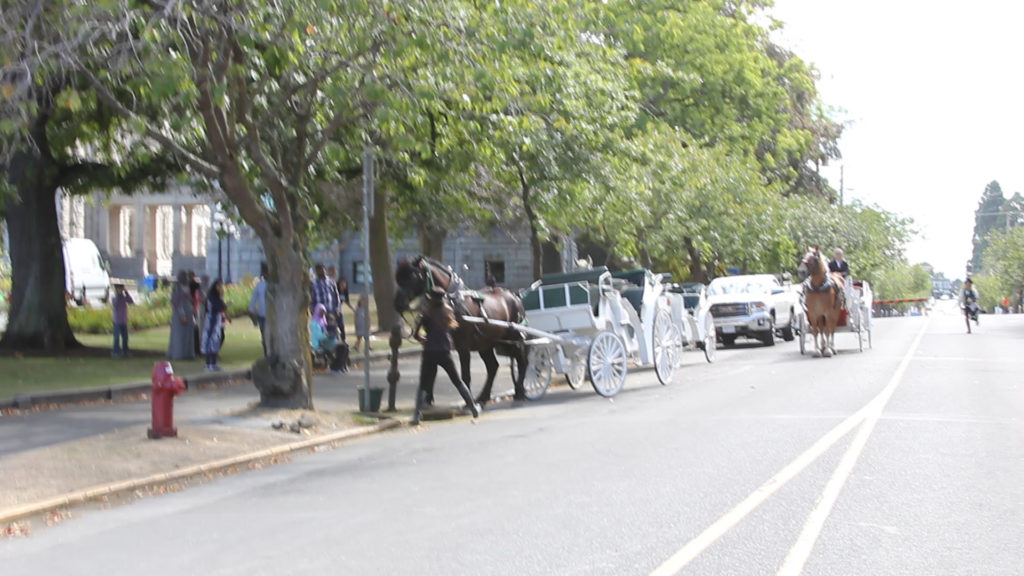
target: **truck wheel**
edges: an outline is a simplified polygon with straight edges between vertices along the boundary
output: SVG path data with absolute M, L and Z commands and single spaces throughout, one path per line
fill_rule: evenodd
M 774 333 L 774 327 L 772 326 L 766 331 L 762 335 L 761 339 L 762 343 L 766 346 L 775 346 Z

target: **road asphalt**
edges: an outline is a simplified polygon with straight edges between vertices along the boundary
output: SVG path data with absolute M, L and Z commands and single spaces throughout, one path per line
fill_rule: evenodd
M 1021 382 L 1024 317 L 984 317 L 970 336 L 954 310 L 947 315 L 876 320 L 872 349 L 859 352 L 853 334 L 837 334 L 838 355 L 828 360 L 800 354 L 795 342 L 722 349 L 714 365 L 689 352 L 675 382 L 663 387 L 650 369 L 631 369 L 624 390 L 612 400 L 562 387 L 536 402 L 498 405 L 479 418 L 397 430 L 292 459 L 289 463 L 222 478 L 172 494 L 103 509 L 76 509 L 73 518 L 27 537 L 0 540 L 0 563 L 6 573 L 135 575 L 329 573 L 333 574 L 628 575 L 950 575 L 1002 576 L 1021 573 L 1024 500 L 1024 389 Z

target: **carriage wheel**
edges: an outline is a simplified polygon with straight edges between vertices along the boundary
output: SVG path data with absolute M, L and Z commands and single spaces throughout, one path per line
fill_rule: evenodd
M 798 321 L 800 334 L 799 343 L 799 347 L 801 355 L 805 353 L 807 337 L 808 325 L 805 314 L 800 314 Z
M 679 361 L 681 347 L 680 343 L 681 337 L 678 327 L 673 324 L 669 313 L 666 309 L 662 309 L 656 314 L 652 328 L 653 344 L 653 361 L 656 374 L 660 383 L 666 385 L 672 382 L 676 367 Z
M 862 312 L 864 315 L 865 320 L 865 324 L 867 335 L 868 345 L 869 349 L 872 348 L 871 327 L 872 314 L 872 310 L 870 306 L 866 306 Z
M 864 348 L 865 333 L 865 329 L 862 321 L 859 318 L 856 324 L 857 335 L 858 337 L 858 347 L 860 352 L 863 352 Z
M 620 391 L 625 381 L 628 360 L 625 347 L 621 339 L 611 331 L 603 330 L 596 335 L 591 344 L 588 359 L 588 368 L 590 377 L 594 390 L 600 395 L 606 397 L 612 397 Z
M 544 396 L 551 383 L 553 367 L 551 352 L 548 348 L 537 346 L 532 346 L 529 351 L 527 358 L 527 366 L 523 384 L 525 396 L 530 400 L 537 400 Z
M 705 322 L 705 336 L 703 342 L 703 348 L 705 357 L 708 363 L 713 363 L 717 355 L 717 341 L 713 315 L 709 313 L 707 314 Z
M 584 358 L 582 353 L 573 353 L 567 360 L 568 366 L 568 370 L 565 375 L 568 385 L 574 390 L 578 389 L 585 383 L 587 370 L 586 358 Z

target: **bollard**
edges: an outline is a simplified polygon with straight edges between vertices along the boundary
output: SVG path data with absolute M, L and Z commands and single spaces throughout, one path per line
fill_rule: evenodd
M 387 412 L 396 412 L 396 403 L 397 385 L 400 378 L 400 373 L 398 367 L 398 348 L 400 347 L 402 339 L 402 322 L 400 320 L 395 322 L 391 329 L 389 344 L 391 349 L 389 369 L 387 373 L 387 379 L 389 386 L 388 406 Z
M 177 437 L 177 431 L 173 421 L 173 405 L 174 397 L 185 390 L 186 386 L 183 379 L 173 377 L 173 369 L 169 361 L 155 362 L 152 377 L 151 400 L 152 408 L 152 426 L 148 431 L 148 438 L 155 439 L 165 437 Z

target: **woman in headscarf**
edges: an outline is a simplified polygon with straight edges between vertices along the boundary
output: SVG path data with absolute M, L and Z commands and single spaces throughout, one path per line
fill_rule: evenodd
M 217 361 L 223 340 L 224 325 L 227 320 L 226 313 L 226 305 L 223 299 L 223 281 L 216 279 L 210 289 L 206 301 L 206 311 L 202 335 L 202 344 L 201 348 L 206 357 L 206 371 L 220 371 Z
M 180 271 L 177 277 L 177 282 L 172 286 L 171 304 L 170 339 L 167 357 L 171 360 L 191 360 L 195 358 L 194 336 L 195 316 L 187 271 Z
M 315 350 L 320 350 L 326 352 L 330 359 L 330 370 L 332 374 L 339 374 L 347 370 L 341 363 L 341 359 L 337 351 L 339 341 L 337 336 L 329 328 L 326 308 L 325 304 L 316 304 L 309 325 L 311 347 Z

